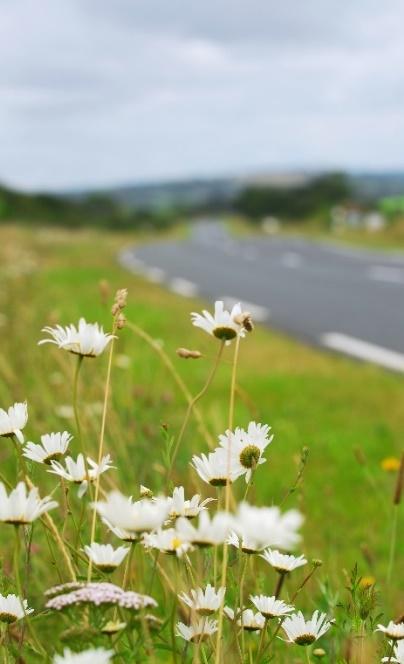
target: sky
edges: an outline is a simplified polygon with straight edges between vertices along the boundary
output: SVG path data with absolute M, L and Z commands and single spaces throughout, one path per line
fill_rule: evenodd
M 404 168 L 404 3 L 400 0 L 196 0 L 0 0 L 0 181 L 19 188 L 61 190 L 138 182 L 303 169 L 395 170 Z

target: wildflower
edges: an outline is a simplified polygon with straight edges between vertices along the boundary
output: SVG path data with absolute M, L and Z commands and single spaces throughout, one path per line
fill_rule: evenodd
M 133 591 L 125 591 L 119 587 L 113 584 L 104 582 L 90 582 L 68 592 L 56 595 L 47 601 L 46 608 L 57 610 L 62 610 L 68 607 L 83 604 L 91 604 L 95 606 L 108 605 L 112 605 L 136 611 L 149 607 L 157 607 L 157 602 L 151 597 L 137 593 Z
M 328 621 L 326 614 L 315 611 L 310 619 L 306 621 L 302 613 L 299 612 L 285 619 L 282 624 L 282 628 L 285 632 L 288 638 L 286 640 L 287 642 L 294 643 L 298 645 L 307 646 L 313 643 L 326 633 L 331 626 L 331 622 Z
M 296 510 L 291 510 L 287 511 L 282 514 L 279 508 L 275 506 L 271 507 L 258 507 L 252 506 L 243 501 L 239 506 L 236 514 L 235 521 L 234 530 L 240 539 L 243 547 L 243 540 L 247 548 L 257 551 L 264 549 L 270 546 L 275 546 L 286 549 L 292 548 L 300 541 L 300 536 L 297 532 L 303 521 L 301 513 Z
M 384 662 L 388 662 L 390 661 L 399 664 L 404 664 L 404 641 L 396 641 L 394 644 L 393 653 L 393 657 L 385 657 L 380 661 Z M 390 642 L 390 647 L 392 646 L 392 642 Z
M 32 442 L 27 442 L 24 448 L 23 453 L 24 456 L 29 459 L 36 462 L 50 465 L 52 461 L 57 460 L 64 456 L 67 450 L 72 437 L 67 431 L 61 432 L 46 434 L 41 436 L 41 444 L 36 444 Z
M 386 627 L 380 624 L 377 627 L 376 631 L 380 631 L 384 633 L 386 637 L 394 641 L 398 641 L 399 640 L 404 639 L 404 622 L 397 623 L 390 621 Z
M 185 553 L 192 548 L 191 544 L 187 541 L 181 538 L 178 532 L 173 528 L 163 530 L 159 529 L 157 532 L 147 533 L 143 536 L 143 543 L 146 548 L 153 548 L 158 550 L 163 553 L 177 555 L 177 557 L 181 557 Z
M 324 649 L 320 648 L 315 648 L 312 653 L 313 657 L 320 659 L 326 656 L 326 652 Z
M 21 430 L 25 427 L 28 418 L 27 403 L 25 402 L 16 402 L 13 406 L 9 407 L 8 411 L 0 408 L 0 437 L 11 437 L 15 436 L 20 443 L 24 444 L 24 437 Z
M 294 607 L 287 604 L 281 600 L 279 600 L 274 596 L 269 597 L 264 595 L 260 595 L 252 596 L 251 594 L 250 599 L 258 611 L 267 619 L 285 616 L 294 610 Z
M 143 485 L 140 485 L 139 492 L 140 497 L 143 498 L 153 498 L 153 493 L 151 489 Z
M 6 596 L 0 594 L 0 622 L 8 623 L 9 624 L 21 619 L 35 610 L 28 608 L 28 603 L 26 599 L 22 600 L 14 594 L 9 594 Z
M 243 472 L 243 470 L 238 463 L 236 466 L 228 456 L 225 449 L 218 448 L 207 456 L 203 453 L 200 458 L 194 454 L 191 464 L 203 481 L 214 486 L 224 486 L 228 483 L 234 482 Z
M 101 627 L 101 632 L 110 636 L 115 634 L 125 629 L 127 625 L 127 623 L 126 622 L 122 622 L 110 620 L 106 624 Z
M 252 332 L 254 328 L 254 324 L 252 318 L 252 314 L 249 312 L 242 312 L 238 315 L 234 317 L 236 318 L 234 319 L 236 323 L 241 325 L 247 332 Z
M 91 648 L 76 654 L 66 647 L 61 655 L 56 654 L 53 660 L 53 664 L 109 664 L 112 662 L 112 658 L 114 654 L 114 650 L 106 650 L 102 648 Z
M 174 519 L 181 517 L 192 518 L 196 517 L 202 511 L 206 509 L 206 505 L 215 499 L 209 498 L 206 499 L 201 502 L 201 497 L 199 494 L 195 494 L 190 500 L 185 500 L 185 494 L 183 486 L 179 487 L 175 487 L 171 498 L 167 498 L 167 502 L 169 510 L 168 515 L 169 518 Z
M 273 435 L 269 436 L 270 426 L 250 422 L 246 432 L 244 429 L 237 427 L 234 432 L 227 430 L 224 435 L 219 435 L 219 442 L 221 447 L 225 449 L 227 454 L 230 454 L 232 465 L 240 465 L 241 474 L 245 474 L 246 483 L 250 481 L 253 470 L 259 465 L 266 462 L 262 455 L 265 449 L 273 440 Z
M 372 576 L 365 576 L 360 579 L 360 586 L 363 588 L 367 589 L 375 585 L 376 581 L 374 577 Z
M 131 532 L 138 533 L 149 532 L 161 528 L 167 517 L 168 509 L 167 505 L 165 501 L 155 501 L 144 499 L 134 502 L 131 497 L 126 497 L 118 491 L 112 491 L 107 496 L 106 500 L 98 502 L 92 506 L 100 515 L 104 519 L 115 528 L 127 530 Z
M 178 595 L 179 599 L 196 612 L 202 616 L 209 616 L 219 609 L 224 599 L 226 589 L 222 586 L 216 591 L 212 585 L 208 584 L 204 590 L 199 587 L 195 589 L 191 589 L 188 595 L 183 592 Z
M 177 623 L 176 635 L 189 642 L 198 643 L 213 635 L 218 630 L 218 624 L 216 620 L 202 618 L 188 626 L 181 622 Z
M 4 484 L 0 481 L 0 522 L 8 523 L 16 525 L 23 525 L 31 523 L 38 518 L 44 513 L 52 509 L 59 504 L 55 501 L 51 500 L 49 496 L 40 499 L 38 489 L 34 487 L 28 491 L 24 482 L 19 482 L 16 487 L 8 495 Z
M 228 606 L 224 607 L 224 612 L 228 618 L 232 621 L 236 620 L 237 625 L 247 631 L 256 632 L 262 630 L 265 626 L 265 619 L 263 615 L 259 612 L 254 613 L 251 609 L 238 610 L 235 615 L 235 611 Z
M 187 519 L 183 518 L 178 519 L 176 523 L 177 532 L 185 539 L 194 545 L 201 548 L 222 544 L 225 542 L 233 525 L 233 517 L 226 512 L 216 512 L 211 519 L 207 510 L 200 513 L 197 525 Z
M 135 532 L 112 526 L 108 521 L 108 520 L 103 518 L 102 520 L 112 533 L 122 541 L 134 543 L 139 539 L 139 534 Z
M 292 555 L 283 554 L 276 550 L 268 549 L 260 556 L 280 573 L 283 574 L 288 573 L 308 563 L 303 555 L 296 557 Z
M 400 461 L 401 460 L 396 457 L 387 457 L 382 460 L 380 464 L 382 469 L 387 472 L 395 472 L 399 470 L 400 466 Z
M 100 544 L 93 542 L 91 546 L 85 545 L 84 550 L 87 556 L 95 565 L 99 569 L 104 572 L 109 573 L 115 570 L 122 562 L 126 556 L 129 550 L 129 547 L 119 547 L 114 549 L 111 544 Z
M 207 311 L 203 310 L 203 315 L 193 312 L 191 314 L 192 324 L 204 330 L 208 333 L 223 341 L 227 344 L 238 335 L 241 337 L 245 337 L 245 329 L 240 323 L 236 323 L 235 318 L 241 314 L 241 307 L 240 303 L 233 306 L 231 312 L 225 311 L 223 301 L 215 301 L 215 312 L 213 316 Z
M 52 597 L 57 595 L 62 594 L 68 591 L 76 590 L 85 586 L 85 582 L 75 581 L 71 581 L 73 582 L 68 582 L 54 586 L 48 589 L 43 594 L 48 597 Z
M 53 338 L 44 339 L 39 341 L 39 345 L 46 343 L 50 343 L 54 344 L 60 348 L 84 357 L 95 357 L 100 355 L 105 349 L 108 344 L 114 337 L 113 335 L 104 333 L 103 328 L 96 323 L 92 324 L 87 322 L 82 317 L 79 321 L 78 326 L 70 325 L 65 328 L 59 325 L 55 327 L 46 326 L 42 331 L 47 333 Z
M 98 464 L 87 456 L 87 468 L 85 463 L 83 454 L 79 453 L 76 461 L 70 456 L 65 459 L 65 468 L 59 461 L 51 460 L 51 468 L 48 472 L 55 474 L 66 480 L 80 485 L 78 494 L 80 498 L 86 493 L 89 482 L 94 482 L 96 478 L 112 467 L 111 462 L 111 458 L 109 454 L 102 458 L 100 464 Z

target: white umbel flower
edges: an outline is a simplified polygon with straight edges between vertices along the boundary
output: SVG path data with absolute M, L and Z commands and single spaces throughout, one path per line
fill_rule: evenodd
M 146 548 L 151 548 L 156 549 L 163 553 L 175 555 L 178 557 L 182 557 L 187 551 L 192 550 L 190 542 L 182 538 L 175 528 L 169 528 L 165 530 L 159 529 L 157 532 L 145 533 L 143 537 L 143 543 Z
M 192 589 L 187 594 L 183 592 L 178 595 L 179 599 L 196 612 L 202 616 L 209 616 L 219 609 L 224 599 L 226 590 L 224 587 L 220 587 L 217 591 L 212 585 L 208 584 L 205 589 L 200 588 Z
M 404 639 L 404 622 L 397 623 L 390 621 L 386 627 L 380 624 L 377 627 L 376 631 L 380 631 L 384 633 L 388 638 L 394 641 L 398 641 L 399 640 Z
M 204 309 L 202 315 L 196 312 L 191 313 L 192 324 L 202 329 L 208 333 L 223 341 L 227 344 L 238 335 L 241 337 L 245 336 L 245 328 L 235 320 L 242 312 L 240 303 L 234 305 L 231 312 L 225 310 L 223 301 L 216 301 L 214 315 Z
M 20 443 L 23 444 L 24 438 L 22 431 L 26 424 L 28 419 L 27 402 L 17 402 L 6 410 L 0 408 L 0 437 L 10 437 L 15 436 Z
M 258 507 L 250 505 L 243 501 L 239 506 L 236 514 L 234 530 L 241 540 L 245 542 L 247 548 L 255 549 L 257 551 L 270 547 L 279 547 L 288 550 L 295 547 L 301 538 L 297 531 L 303 522 L 303 516 L 296 510 L 291 510 L 281 513 L 280 509 L 276 506 L 268 507 Z
M 168 517 L 171 519 L 175 519 L 180 517 L 193 518 L 199 515 L 200 512 L 206 509 L 206 505 L 215 499 L 209 498 L 202 501 L 200 494 L 196 494 L 190 499 L 186 501 L 184 489 L 181 485 L 181 487 L 175 487 L 173 493 L 172 497 L 167 498 L 168 510 Z
M 87 556 L 94 564 L 97 568 L 104 572 L 109 573 L 113 572 L 122 562 L 126 556 L 130 548 L 122 546 L 114 549 L 111 544 L 99 544 L 94 542 L 90 545 L 84 546 L 84 550 Z
M 112 491 L 107 496 L 106 500 L 97 502 L 93 507 L 103 519 L 107 521 L 112 527 L 139 534 L 161 528 L 167 518 L 168 509 L 166 501 L 153 501 L 148 499 L 144 499 L 137 501 L 133 501 L 131 497 L 126 497 L 118 491 Z
M 176 628 L 176 635 L 189 642 L 198 643 L 212 636 L 218 630 L 218 621 L 204 618 L 200 618 L 199 621 L 195 622 L 188 626 L 181 622 L 177 623 Z
M 67 450 L 72 437 L 67 431 L 59 432 L 47 434 L 41 436 L 41 444 L 36 444 L 32 442 L 27 442 L 23 451 L 23 455 L 27 458 L 38 463 L 50 465 L 52 461 L 58 460 L 64 456 Z
M 28 603 L 26 599 L 22 600 L 14 594 L 9 594 L 6 596 L 0 594 L 0 622 L 8 623 L 9 624 L 18 621 L 35 610 L 28 608 Z
M 48 496 L 41 499 L 37 488 L 35 487 L 28 491 L 24 482 L 19 482 L 16 487 L 8 495 L 4 484 L 0 481 L 0 522 L 10 523 L 16 525 L 23 525 L 31 523 L 38 518 L 44 513 L 52 509 L 59 504 L 55 501 L 51 500 Z
M 294 610 L 293 606 L 289 605 L 273 596 L 258 595 L 254 596 L 250 595 L 250 599 L 258 611 L 267 619 L 284 616 L 289 614 Z
M 225 449 L 230 456 L 232 464 L 236 467 L 240 466 L 241 474 L 245 474 L 246 483 L 250 481 L 252 473 L 258 465 L 263 464 L 266 460 L 263 456 L 264 450 L 273 441 L 273 435 L 269 436 L 270 426 L 253 422 L 249 422 L 247 430 L 237 427 L 234 431 L 228 430 L 223 434 L 219 436 L 219 441 L 221 448 Z
M 286 618 L 282 623 L 282 628 L 287 636 L 287 642 L 294 643 L 298 645 L 307 646 L 311 644 L 317 640 L 327 632 L 331 626 L 331 622 L 328 621 L 326 614 L 315 611 L 310 619 L 306 621 L 301 611 Z
M 404 664 L 404 641 L 402 640 L 400 641 L 396 641 L 394 645 L 393 651 L 393 655 L 390 660 L 390 657 L 385 657 L 380 661 L 384 662 L 388 662 L 390 661 L 397 664 Z M 390 641 L 390 647 L 393 645 Z
M 205 511 L 200 513 L 198 523 L 195 524 L 187 519 L 183 518 L 178 519 L 176 523 L 176 528 L 178 532 L 182 537 L 196 546 L 201 548 L 223 544 L 226 540 L 233 525 L 233 517 L 228 513 L 223 511 L 215 513 L 211 518 L 208 512 Z
M 235 464 L 233 460 L 228 455 L 225 449 L 221 448 L 217 448 L 214 452 L 209 453 L 207 457 L 204 453 L 199 457 L 194 454 L 191 464 L 203 481 L 213 486 L 226 486 L 227 483 L 232 483 L 243 474 L 243 470 L 239 463 Z
M 76 654 L 70 650 L 71 649 L 65 648 L 62 655 L 54 655 L 53 664 L 109 664 L 112 662 L 112 658 L 114 654 L 114 650 L 107 650 L 103 648 L 91 648 Z
M 114 337 L 113 335 L 104 333 L 103 328 L 97 323 L 88 323 L 82 317 L 79 321 L 78 326 L 72 325 L 65 327 L 58 325 L 55 327 L 45 327 L 42 331 L 48 333 L 51 338 L 41 340 L 38 344 L 50 343 L 54 344 L 60 348 L 85 357 L 95 357 L 100 355 L 105 349 L 108 344 Z
M 302 555 L 298 557 L 291 555 L 283 554 L 276 550 L 268 549 L 262 553 L 261 557 L 280 573 L 283 574 L 288 573 L 298 568 L 307 564 L 306 558 Z
M 227 617 L 232 621 L 236 620 L 236 624 L 240 627 L 247 631 L 256 632 L 262 630 L 265 626 L 265 619 L 263 615 L 259 612 L 255 612 L 250 609 L 245 609 L 242 611 L 238 610 L 236 616 L 234 610 L 227 606 L 223 608 Z
M 70 456 L 65 458 L 65 468 L 59 461 L 51 460 L 51 468 L 48 472 L 55 474 L 66 480 L 80 485 L 78 494 L 80 498 L 86 493 L 89 483 L 94 482 L 96 478 L 108 470 L 113 467 L 111 462 L 111 458 L 109 454 L 102 458 L 99 464 L 87 456 L 87 468 L 85 463 L 83 454 L 79 453 L 76 461 Z

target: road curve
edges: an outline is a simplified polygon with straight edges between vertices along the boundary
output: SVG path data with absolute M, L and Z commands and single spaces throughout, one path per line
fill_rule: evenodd
M 257 320 L 308 342 L 398 371 L 404 371 L 404 256 L 386 254 L 354 249 L 292 237 L 259 237 L 233 238 L 227 232 L 225 226 L 212 220 L 196 222 L 191 236 L 185 240 L 159 241 L 122 251 L 119 260 L 125 267 L 167 287 L 185 297 L 200 296 L 210 300 L 223 299 L 229 304 L 240 300 Z

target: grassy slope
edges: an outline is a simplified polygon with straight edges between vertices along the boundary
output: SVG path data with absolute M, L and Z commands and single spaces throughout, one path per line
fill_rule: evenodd
M 260 328 L 242 344 L 239 382 L 244 393 L 237 403 L 236 422 L 243 427 L 252 418 L 271 424 L 276 437 L 257 478 L 256 495 L 258 503 L 278 503 L 294 480 L 301 448 L 306 445 L 311 449 L 302 490 L 288 501 L 288 506 L 300 505 L 306 514 L 305 549 L 308 555 L 324 559 L 325 569 L 341 580 L 343 567 L 348 569 L 359 559 L 362 572 L 385 577 L 390 521 L 386 516 L 395 477 L 379 469 L 382 458 L 401 453 L 404 419 L 402 378 L 309 349 L 269 331 Z M 0 306 L 6 317 L 1 319 L 0 404 L 7 407 L 13 400 L 28 398 L 31 416 L 27 429 L 28 439 L 37 440 L 44 431 L 74 428 L 73 422 L 56 415 L 55 406 L 69 404 L 74 358 L 49 346 L 37 347 L 41 326 L 57 321 L 66 324 L 81 316 L 109 324 L 109 306 L 102 305 L 98 286 L 101 279 L 108 279 L 112 292 L 119 287 L 129 287 L 128 317 L 163 341 L 165 349 L 194 392 L 200 388 L 215 352 L 215 341 L 189 325 L 189 311 L 201 308 L 201 302 L 184 300 L 123 271 L 114 261 L 118 247 L 133 242 L 136 238 L 81 232 L 43 231 L 39 233 L 13 228 L 0 228 L 0 276 L 2 283 Z M 179 430 L 184 402 L 153 352 L 127 330 L 122 331 L 117 352 L 130 357 L 130 368 L 114 367 L 112 409 L 109 419 L 106 444 L 122 474 L 113 473 L 122 490 L 133 494 L 140 483 L 156 487 L 165 483 L 160 461 L 163 444 L 159 423 L 165 422 L 173 432 Z M 81 382 L 82 408 L 87 447 L 95 449 L 99 424 L 99 409 L 105 373 L 105 358 L 85 362 Z M 210 393 L 202 405 L 209 429 L 216 435 L 225 429 L 231 354 L 227 353 Z M 207 451 L 193 423 L 188 430 L 178 467 L 178 479 L 191 489 L 197 484 L 188 463 L 191 453 Z M 177 360 L 175 354 L 177 345 L 202 349 L 206 358 L 197 362 Z M 6 440 L 0 451 L 2 473 L 13 460 Z M 366 470 L 357 463 L 353 450 L 360 446 L 367 458 Z M 366 545 L 375 568 L 370 569 L 360 554 L 361 545 Z M 368 472 L 373 475 L 378 491 L 365 479 Z M 43 486 L 43 470 L 34 469 L 40 476 L 39 483 Z M 56 484 L 52 477 L 46 478 L 50 489 Z

